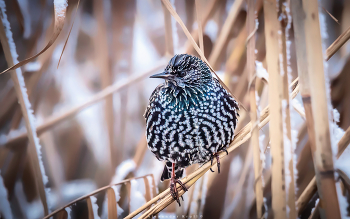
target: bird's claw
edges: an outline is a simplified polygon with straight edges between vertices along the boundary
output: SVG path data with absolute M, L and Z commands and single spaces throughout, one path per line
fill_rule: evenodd
M 179 205 L 180 206 L 181 206 L 179 198 L 179 195 L 176 187 L 176 183 L 177 183 L 181 186 L 184 191 L 188 191 L 188 190 L 185 186 L 180 180 L 173 178 L 171 180 L 170 186 L 170 190 L 171 194 L 174 199 L 175 200 L 176 200 Z M 181 195 L 182 200 L 184 200 L 182 196 Z
M 220 161 L 218 152 L 216 153 L 214 153 L 211 157 L 211 165 L 213 165 L 213 160 L 215 157 L 217 161 L 218 173 L 220 173 Z M 225 148 L 224 151 L 226 151 L 227 155 L 228 153 L 226 149 Z M 213 172 L 214 172 L 211 168 L 209 169 Z

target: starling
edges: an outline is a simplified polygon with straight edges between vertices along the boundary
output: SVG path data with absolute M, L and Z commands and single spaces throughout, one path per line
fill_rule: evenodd
M 234 137 L 234 130 L 236 126 L 239 108 L 237 103 L 234 99 L 221 85 L 217 79 L 213 77 L 209 68 L 200 58 L 186 54 L 180 54 L 173 57 L 163 72 L 150 77 L 165 79 L 165 83 L 159 85 L 152 93 L 145 113 L 146 125 L 146 136 L 148 144 L 148 148 L 153 152 L 158 160 L 167 161 L 160 181 L 171 178 L 170 189 L 173 198 L 180 204 L 176 187 L 176 183 L 180 184 L 182 188 L 186 191 L 186 187 L 178 179 L 182 177 L 184 168 L 196 163 L 201 164 L 216 158 L 218 162 L 218 171 L 220 174 L 220 165 L 218 153 L 221 151 L 225 151 Z

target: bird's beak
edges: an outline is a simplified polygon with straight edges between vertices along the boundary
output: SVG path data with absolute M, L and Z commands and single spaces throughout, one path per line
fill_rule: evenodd
M 151 76 L 149 77 L 152 78 L 158 78 L 169 79 L 173 77 L 173 75 L 172 75 L 168 72 L 161 72 L 163 73 L 158 73 Z

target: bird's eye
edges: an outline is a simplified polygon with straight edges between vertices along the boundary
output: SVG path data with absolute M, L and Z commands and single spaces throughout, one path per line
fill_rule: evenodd
M 183 71 L 181 71 L 180 73 L 179 71 L 179 76 L 182 77 L 183 77 L 187 74 Z

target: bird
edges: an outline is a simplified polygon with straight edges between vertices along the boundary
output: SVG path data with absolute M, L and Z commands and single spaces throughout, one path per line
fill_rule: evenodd
M 178 54 L 171 58 L 171 59 L 163 72 L 150 76 L 150 78 L 160 78 L 166 81 L 156 87 L 149 99 L 149 103 L 144 114 L 146 122 L 146 132 L 147 146 L 157 159 L 165 162 L 161 180 L 171 179 L 170 184 L 170 192 L 175 201 L 181 206 L 177 189 L 176 182 L 181 186 L 183 190 L 187 191 L 186 186 L 179 180 L 183 175 L 184 169 L 189 166 L 196 163 L 203 164 L 209 161 L 213 162 L 213 159 L 217 159 L 218 172 L 220 173 L 220 163 L 218 153 L 224 151 L 228 153 L 226 149 L 234 138 L 234 132 L 238 119 L 239 106 L 236 101 L 212 74 L 210 69 L 207 64 L 198 57 L 187 54 Z

